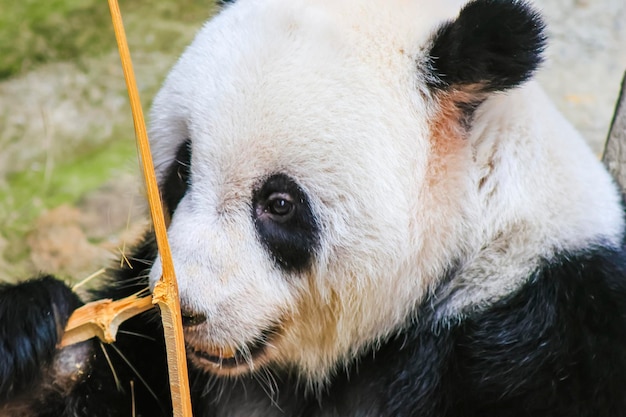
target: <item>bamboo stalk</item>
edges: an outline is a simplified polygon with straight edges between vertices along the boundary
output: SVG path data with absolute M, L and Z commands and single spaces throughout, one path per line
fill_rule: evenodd
M 171 252 L 168 241 L 162 205 L 153 165 L 144 119 L 123 24 L 120 10 L 116 0 L 108 0 L 117 42 L 130 100 L 138 147 L 145 180 L 147 195 L 158 247 L 162 265 L 162 275 L 153 291 L 153 303 L 158 304 L 161 311 L 165 337 L 174 417 L 191 417 L 192 415 L 185 348 L 178 292 Z

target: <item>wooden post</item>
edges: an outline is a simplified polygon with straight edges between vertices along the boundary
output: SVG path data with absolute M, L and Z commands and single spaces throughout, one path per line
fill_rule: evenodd
M 621 188 L 622 192 L 626 193 L 626 71 L 622 83 L 621 88 L 612 122 L 607 139 L 602 160 Z

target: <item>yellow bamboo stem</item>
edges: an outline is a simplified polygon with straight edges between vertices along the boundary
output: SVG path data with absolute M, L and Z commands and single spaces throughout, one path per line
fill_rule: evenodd
M 162 275 L 153 292 L 153 302 L 160 307 L 165 335 L 173 412 L 175 417 L 192 417 L 187 366 L 178 291 L 170 248 L 168 241 L 163 211 L 150 150 L 144 118 L 135 79 L 129 50 L 124 29 L 120 10 L 116 0 L 108 0 L 130 101 L 138 147 L 145 180 L 147 195 L 158 247 L 162 265 Z

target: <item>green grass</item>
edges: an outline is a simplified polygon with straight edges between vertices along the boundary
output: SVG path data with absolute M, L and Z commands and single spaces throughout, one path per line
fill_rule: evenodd
M 79 60 L 86 56 L 97 56 L 116 47 L 111 25 L 108 4 L 105 0 L 0 0 L 0 80 L 28 71 L 39 65 L 50 62 Z M 189 37 L 172 36 L 177 24 L 197 26 L 211 14 L 215 7 L 213 2 L 196 0 L 135 0 L 119 2 L 123 16 L 133 26 L 128 28 L 131 47 L 138 46 L 172 52 L 181 47 L 180 41 L 186 42 Z M 163 22 L 173 27 L 163 32 L 158 32 Z M 130 32 L 155 35 L 130 37 Z
M 12 76 L 46 62 L 76 59 L 85 54 L 99 54 L 112 47 L 114 40 L 109 33 L 109 20 L 106 2 L 95 0 L 48 0 L 44 1 L 34 0 L 0 0 L 0 39 L 0 79 Z
M 132 159 L 136 155 L 134 141 L 130 137 L 126 140 L 119 140 L 83 155 L 74 155 L 73 159 L 54 167 L 49 171 L 26 171 L 9 176 L 7 186 L 0 189 L 0 229 L 5 239 L 10 243 L 2 255 L 4 262 L 12 266 L 2 273 L 10 275 L 4 277 L 29 275 L 37 271 L 29 271 L 24 264 L 28 260 L 29 248 L 26 242 L 26 236 L 31 229 L 34 222 L 42 211 L 56 207 L 62 204 L 75 204 L 85 195 L 97 189 L 115 174 L 128 169 L 136 161 Z
M 0 189 L 0 228 L 8 238 L 23 234 L 32 222 L 42 210 L 49 209 L 65 203 L 74 204 L 85 194 L 96 189 L 116 173 L 126 170 L 136 161 L 135 142 L 130 138 L 126 140 L 119 140 L 109 143 L 102 148 L 93 150 L 86 154 L 76 155 L 60 164 L 47 169 L 31 170 L 13 174 L 8 177 L 6 186 Z
M 56 148 L 52 159 L 43 150 L 24 160 L 11 159 L 11 166 L 0 170 L 0 247 L 5 242 L 5 252 L 0 254 L 0 272 L 9 265 L 9 271 L 23 271 L 29 257 L 25 238 L 43 211 L 64 204 L 73 204 L 115 177 L 120 170 L 127 171 L 137 163 L 135 145 L 132 139 L 131 114 L 126 106 L 108 120 L 97 120 L 93 125 L 100 129 L 103 122 L 111 128 L 109 136 L 95 143 L 89 138 L 98 137 L 97 131 L 81 133 L 81 141 L 61 136 L 53 125 L 49 130 Z M 45 71 L 58 62 L 71 63 L 75 69 L 65 75 L 92 78 L 95 91 L 116 95 L 123 84 L 102 86 L 101 74 L 111 65 L 120 65 L 118 59 L 109 59 L 117 52 L 107 0 L 0 0 L 0 83 L 9 83 L 29 73 L 36 74 L 44 85 L 54 86 L 59 70 Z M 213 0 L 119 0 L 130 47 L 144 103 L 150 103 L 168 67 L 188 44 L 199 27 L 217 9 Z M 0 143 L 21 143 L 25 150 L 43 143 L 44 137 L 13 137 L 20 129 L 21 120 L 40 116 L 38 106 L 37 86 L 32 86 L 33 102 L 28 115 L 13 114 L 3 115 L 4 127 L 0 125 Z M 96 98 L 76 96 L 78 108 L 101 108 L 97 93 Z M 81 95 L 80 91 L 66 91 L 59 86 L 58 97 Z M 0 88 L 0 100 L 10 101 L 11 97 L 2 97 Z M 56 161 L 52 165 L 47 159 Z

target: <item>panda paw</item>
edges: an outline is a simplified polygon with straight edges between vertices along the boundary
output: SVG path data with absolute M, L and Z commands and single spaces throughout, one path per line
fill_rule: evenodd
M 44 276 L 17 284 L 0 284 L 0 402 L 13 398 L 39 381 L 45 369 L 51 365 L 68 319 L 73 311 L 82 304 L 79 298 L 67 285 L 51 276 Z

